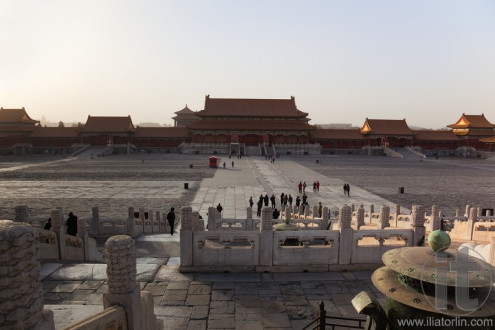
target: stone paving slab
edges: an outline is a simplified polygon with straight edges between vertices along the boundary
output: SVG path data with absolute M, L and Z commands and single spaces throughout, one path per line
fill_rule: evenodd
M 395 204 L 356 186 L 351 187 L 351 196 L 345 196 L 342 188 L 345 182 L 337 178 L 328 177 L 311 170 L 296 162 L 289 159 L 278 160 L 274 163 L 255 157 L 247 157 L 237 161 L 237 171 L 234 176 L 228 169 L 217 171 L 214 177 L 203 181 L 191 205 L 194 211 L 199 211 L 203 218 L 207 220 L 208 207 L 215 207 L 220 203 L 223 207 L 223 218 L 229 218 L 242 219 L 246 218 L 246 209 L 249 205 L 248 200 L 252 196 L 255 204 L 252 209 L 255 210 L 258 199 L 261 194 L 276 195 L 276 208 L 280 210 L 280 197 L 281 193 L 293 195 L 294 202 L 297 196 L 303 196 L 297 192 L 297 184 L 301 181 L 306 181 L 307 185 L 306 192 L 310 206 L 317 205 L 320 201 L 334 213 L 345 204 L 358 206 L 362 205 L 367 211 L 373 204 L 378 211 L 381 205 L 386 205 L 395 210 Z M 312 184 L 316 180 L 320 181 L 320 192 L 313 192 Z M 235 182 L 250 183 L 250 185 L 236 185 Z M 409 209 L 401 208 L 401 213 L 409 213 Z M 251 180 L 244 178 L 251 176 Z
M 106 268 L 106 264 L 74 264 L 62 265 L 59 267 L 55 268 L 55 264 L 42 264 L 41 269 L 42 269 L 41 273 L 46 275 L 43 278 L 51 281 L 78 280 L 89 281 L 87 280 L 103 281 L 107 281 Z M 136 277 L 137 281 L 142 281 L 149 282 L 153 281 L 157 272 L 160 268 L 160 265 L 154 264 L 136 264 L 137 272 Z

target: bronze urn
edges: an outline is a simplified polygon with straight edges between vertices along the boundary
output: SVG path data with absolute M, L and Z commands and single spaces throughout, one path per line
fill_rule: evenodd
M 495 268 L 483 260 L 465 253 L 447 250 L 451 240 L 444 231 L 433 231 L 429 238 L 430 247 L 407 247 L 390 250 L 382 255 L 384 266 L 377 269 L 372 276 L 372 281 L 375 287 L 386 296 L 385 310 L 368 292 L 361 292 L 351 302 L 357 311 L 368 316 L 367 329 L 495 329 L 495 296 L 493 284 L 495 279 Z

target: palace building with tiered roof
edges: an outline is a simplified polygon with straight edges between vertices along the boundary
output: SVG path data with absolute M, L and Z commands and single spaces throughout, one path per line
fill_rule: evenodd
M 414 130 L 409 127 L 405 119 L 372 119 L 366 118 L 361 128 L 320 128 L 309 123 L 308 113 L 298 109 L 294 97 L 283 99 L 260 99 L 212 98 L 208 94 L 205 98 L 204 109 L 195 112 L 187 107 L 175 112 L 173 127 L 135 127 L 130 116 L 88 116 L 86 123 L 75 127 L 42 127 L 37 120 L 30 118 L 25 109 L 0 109 L 0 152 L 7 155 L 20 145 L 27 152 L 55 152 L 59 149 L 67 152 L 81 145 L 124 146 L 129 153 L 135 150 L 152 152 L 215 153 L 238 153 L 252 155 L 260 155 L 339 153 L 365 154 L 363 150 L 369 149 L 413 147 L 423 150 L 426 154 L 454 154 L 455 149 L 468 147 L 488 151 L 493 143 L 495 125 L 491 124 L 483 115 L 463 115 L 453 124 L 448 126 L 449 130 Z

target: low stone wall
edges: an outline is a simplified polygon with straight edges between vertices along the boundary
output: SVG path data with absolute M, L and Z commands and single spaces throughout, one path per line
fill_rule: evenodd
M 412 221 L 408 229 L 391 228 L 384 220 L 388 218 L 387 207 L 382 207 L 381 228 L 370 230 L 356 230 L 351 227 L 352 215 L 351 207 L 347 205 L 340 209 L 337 230 L 328 230 L 321 223 L 327 223 L 329 209 L 324 207 L 322 219 L 290 219 L 290 212 L 286 210 L 287 218 L 285 222 L 297 228 L 306 228 L 306 230 L 295 230 L 273 231 L 273 225 L 284 220 L 272 219 L 272 207 L 263 207 L 260 227 L 251 226 L 256 230 L 232 230 L 233 226 L 227 230 L 221 229 L 227 226 L 215 226 L 214 209 L 209 210 L 209 224 L 215 230 L 193 230 L 192 208 L 188 207 L 181 208 L 182 227 L 181 232 L 181 271 L 233 271 L 237 270 L 262 271 L 301 271 L 306 270 L 327 271 L 343 264 L 347 268 L 359 265 L 371 265 L 375 267 L 380 264 L 383 252 L 393 248 L 404 246 L 414 246 L 425 239 L 424 210 L 421 206 L 413 206 Z M 294 226 L 294 224 L 305 220 L 307 223 Z M 316 229 L 309 229 L 311 224 L 315 224 Z M 362 244 L 366 238 L 371 240 L 366 244 Z M 220 224 L 226 219 L 218 219 Z M 246 222 L 255 221 L 248 218 Z M 243 222 L 237 219 L 238 224 Z

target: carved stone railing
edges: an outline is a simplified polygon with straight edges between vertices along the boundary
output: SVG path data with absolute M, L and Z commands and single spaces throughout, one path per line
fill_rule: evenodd
M 414 233 L 412 229 L 386 229 L 382 230 L 363 230 L 353 231 L 352 238 L 353 243 L 351 263 L 380 263 L 383 253 L 391 249 L 408 246 L 412 246 Z

